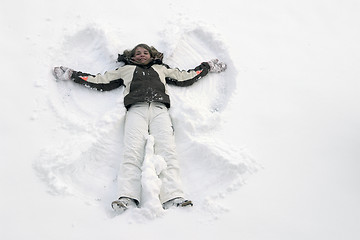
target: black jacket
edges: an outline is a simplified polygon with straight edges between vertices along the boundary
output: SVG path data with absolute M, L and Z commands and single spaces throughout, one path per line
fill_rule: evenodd
M 173 69 L 164 64 L 160 64 L 156 61 L 152 61 L 147 65 L 139 65 L 141 64 L 130 63 L 113 71 L 109 71 L 102 75 L 92 75 L 87 73 L 77 72 L 73 71 L 72 79 L 77 83 L 102 91 L 108 91 L 117 88 L 121 86 L 125 86 L 124 93 L 124 104 L 127 109 L 132 105 L 138 102 L 160 102 L 164 104 L 169 108 L 170 106 L 170 100 L 167 89 L 167 84 L 171 84 L 182 87 L 191 85 L 208 73 L 210 68 L 209 64 L 205 62 L 193 69 L 186 71 L 181 71 L 177 68 Z

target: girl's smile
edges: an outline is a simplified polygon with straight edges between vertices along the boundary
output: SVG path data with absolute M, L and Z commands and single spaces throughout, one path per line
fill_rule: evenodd
M 144 64 L 148 62 L 151 57 L 151 56 L 148 50 L 142 47 L 137 47 L 139 48 L 136 48 L 134 57 L 132 59 L 137 62 Z

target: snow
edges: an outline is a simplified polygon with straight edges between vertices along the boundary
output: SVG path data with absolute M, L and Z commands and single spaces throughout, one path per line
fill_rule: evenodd
M 59 3 L 38 0 L 29 2 L 23 1 L 2 2 L 0 8 L 2 80 L 0 139 L 1 166 L 0 239 L 109 239 L 114 238 L 183 239 L 190 238 L 213 239 L 359 239 L 360 215 L 359 161 L 360 129 L 359 91 L 360 35 L 359 3 L 355 1 L 227 1 L 198 2 L 186 0 L 169 3 L 161 0 L 132 2 L 110 1 L 63 1 Z M 143 175 L 144 187 L 142 207 L 118 216 L 111 211 L 110 202 L 116 198 L 116 173 L 121 160 L 124 113 L 122 88 L 107 92 L 98 92 L 70 82 L 55 81 L 51 73 L 52 67 L 62 65 L 86 72 L 102 73 L 120 66 L 115 61 L 118 53 L 143 41 L 164 52 L 166 63 L 173 67 L 188 69 L 216 57 L 226 62 L 230 68 L 224 73 L 210 74 L 191 87 L 185 88 L 171 87 L 172 115 L 186 196 L 194 202 L 193 208 L 164 210 L 153 204 L 159 184 L 153 164 L 161 170 L 161 160 L 151 153 L 150 143 Z
M 162 216 L 165 212 L 159 200 L 159 196 L 162 182 L 158 177 L 161 173 L 167 166 L 166 162 L 163 157 L 154 154 L 154 136 L 149 135 L 147 140 L 144 161 L 142 168 L 141 182 L 142 186 L 142 194 L 140 206 L 141 209 L 145 209 L 150 213 L 151 218 L 155 218 L 158 216 Z

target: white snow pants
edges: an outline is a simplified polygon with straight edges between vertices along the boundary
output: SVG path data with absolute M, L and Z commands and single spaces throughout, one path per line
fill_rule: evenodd
M 159 155 L 164 158 L 167 164 L 167 168 L 160 173 L 159 177 L 162 182 L 160 193 L 160 201 L 163 203 L 177 197 L 184 197 L 177 158 L 176 154 L 176 150 L 174 132 L 170 116 L 167 108 L 164 104 L 155 102 L 150 103 L 144 102 L 131 106 L 126 115 L 124 134 L 124 158 L 120 168 L 120 172 L 118 176 L 120 197 L 129 197 L 141 202 L 141 169 L 144 159 L 146 139 L 149 134 L 153 136 L 155 141 L 154 148 L 154 154 Z

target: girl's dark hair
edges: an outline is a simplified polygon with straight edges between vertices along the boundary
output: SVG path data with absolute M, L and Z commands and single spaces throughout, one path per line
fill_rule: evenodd
M 159 53 L 158 51 L 155 47 L 147 45 L 147 44 L 142 43 L 137 45 L 131 50 L 126 50 L 120 55 L 119 53 L 118 58 L 118 62 L 123 62 L 126 64 L 127 64 L 131 62 L 131 58 L 135 56 L 135 52 L 138 47 L 141 47 L 149 51 L 151 58 L 153 58 L 156 60 L 160 63 L 162 63 L 163 55 L 160 51 Z
M 151 57 L 154 57 L 152 52 L 152 48 L 146 44 L 143 43 L 139 44 L 132 49 L 130 53 L 132 58 L 133 57 L 135 56 L 136 49 L 139 47 L 146 49 L 150 54 Z

